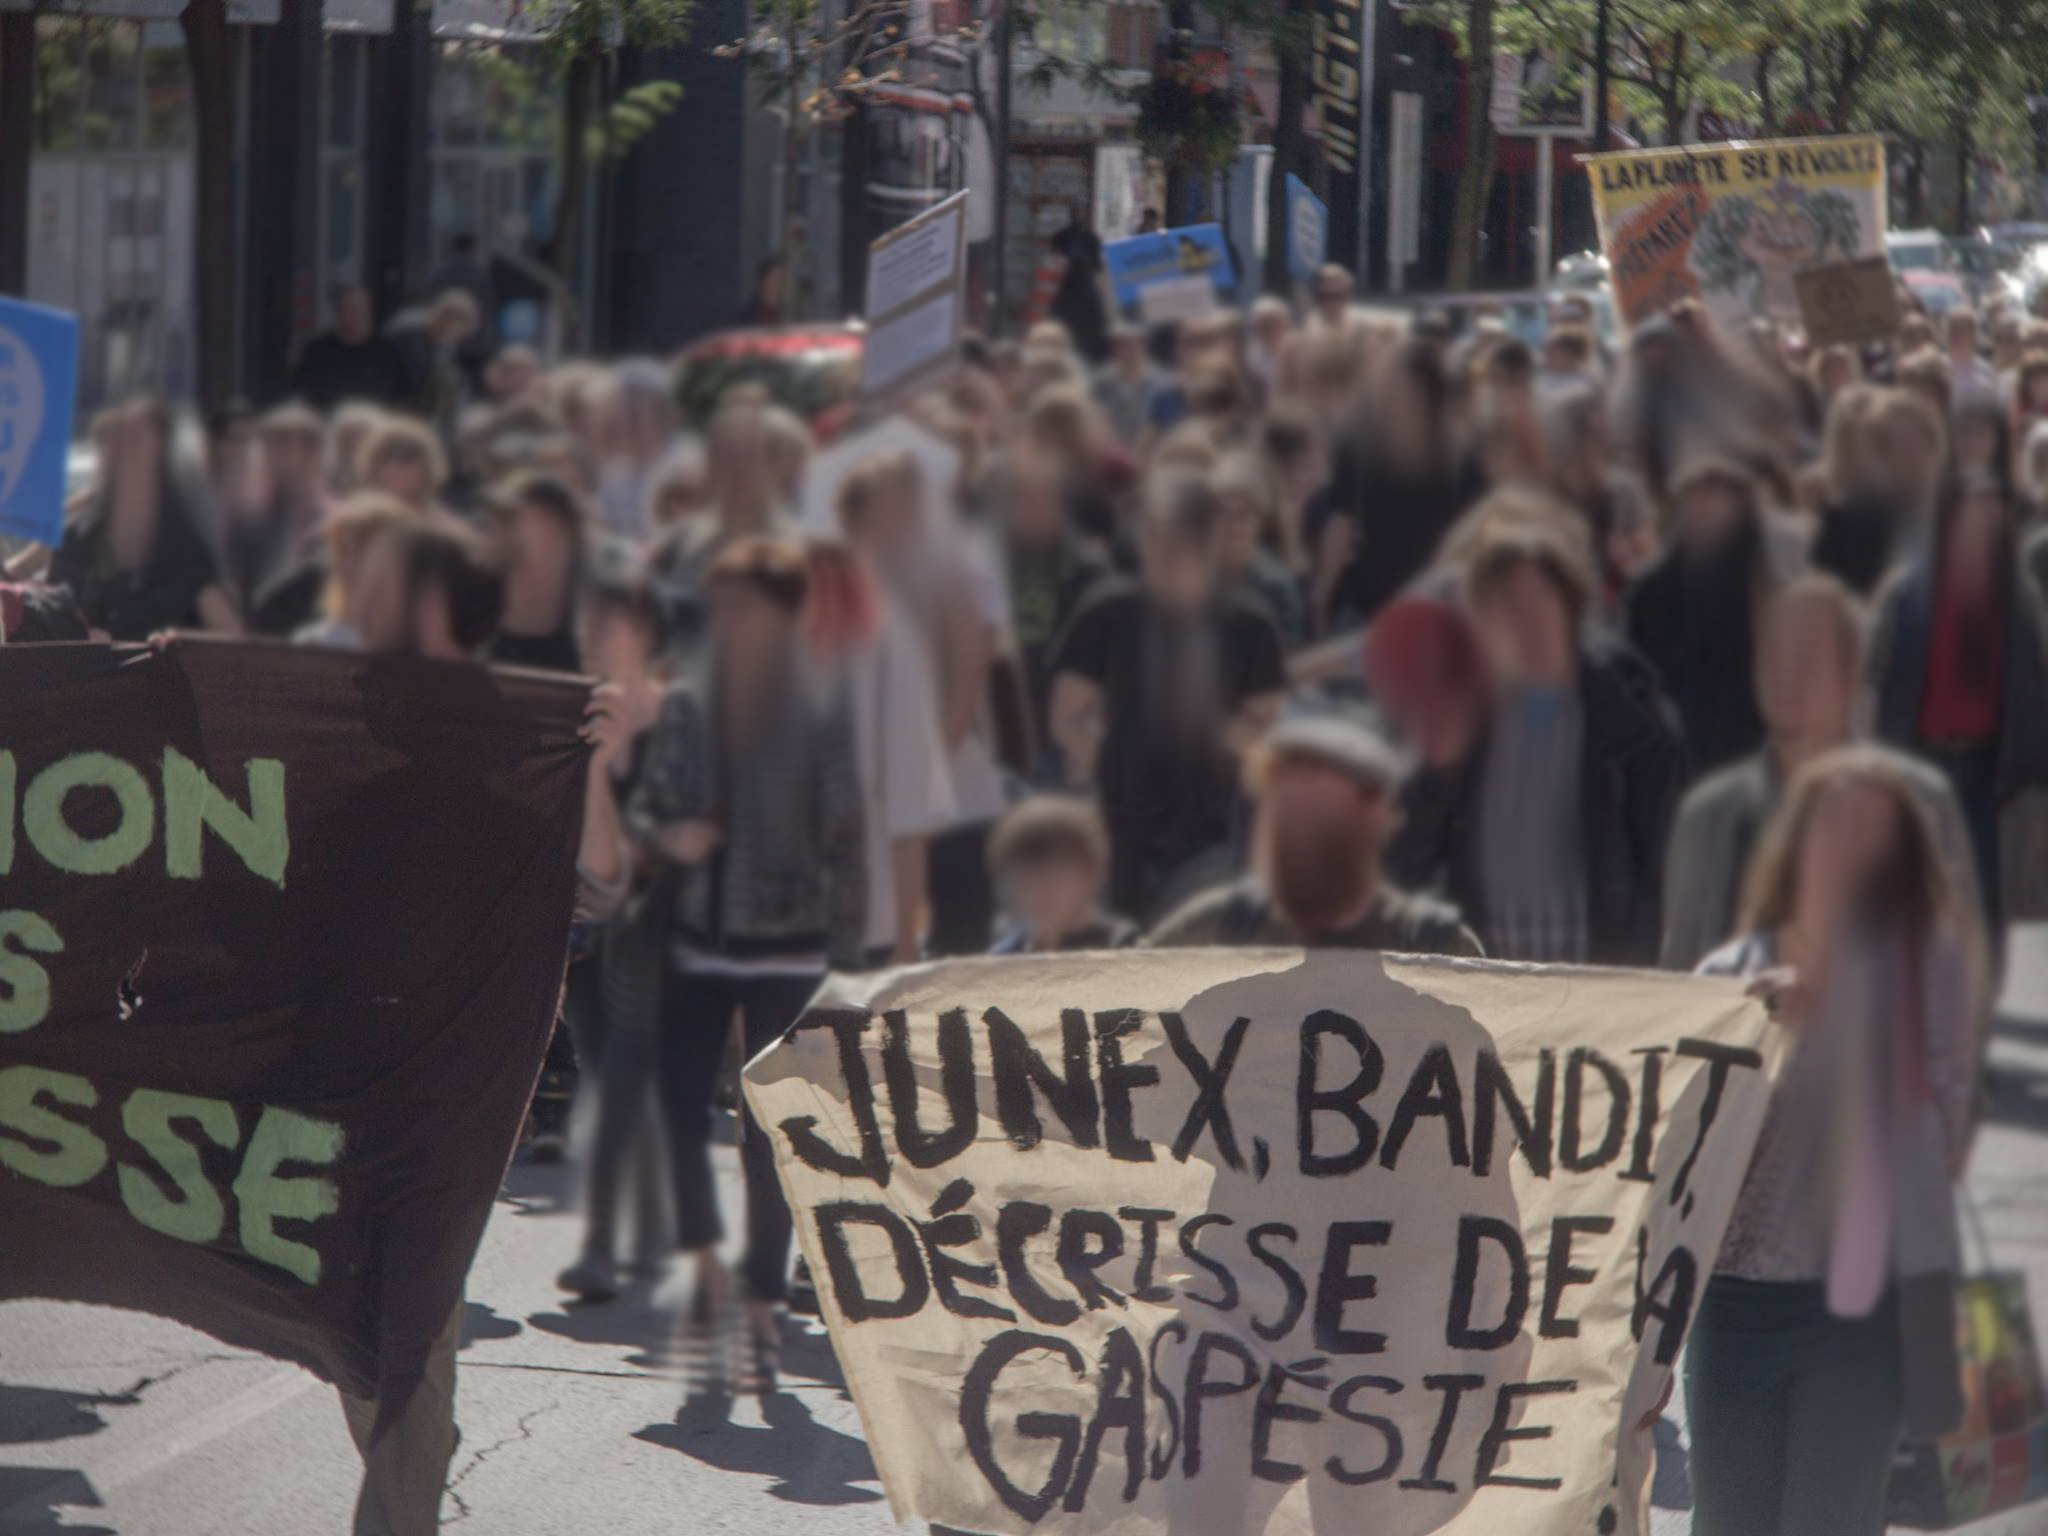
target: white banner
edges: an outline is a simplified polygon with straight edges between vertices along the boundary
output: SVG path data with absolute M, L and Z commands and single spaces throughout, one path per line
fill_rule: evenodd
M 802 1021 L 747 1068 L 748 1100 L 770 1135 L 829 1327 L 895 1513 L 974 1531 L 1246 1536 L 1263 1533 L 1627 1536 L 1647 1532 L 1654 1419 L 1759 1131 L 1785 1038 L 1735 981 L 1333 953 L 1203 951 L 963 962 L 829 982 Z

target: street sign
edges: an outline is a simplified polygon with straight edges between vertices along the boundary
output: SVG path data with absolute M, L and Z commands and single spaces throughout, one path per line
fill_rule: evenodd
M 1289 265 L 1291 273 L 1297 282 L 1306 285 L 1312 281 L 1316 271 L 1327 260 L 1328 238 L 1328 216 L 1326 206 L 1298 176 L 1289 173 L 1286 179 L 1288 227 L 1287 232 Z
M 79 338 L 78 318 L 64 312 L 0 297 L 0 534 L 55 546 L 62 538 L 66 467 L 74 416 Z
M 1594 108 L 1592 81 L 1585 72 L 1576 69 L 1567 49 L 1538 46 L 1521 53 L 1503 52 L 1495 55 L 1490 111 L 1496 132 L 1508 136 L 1545 135 L 1588 137 L 1593 130 Z

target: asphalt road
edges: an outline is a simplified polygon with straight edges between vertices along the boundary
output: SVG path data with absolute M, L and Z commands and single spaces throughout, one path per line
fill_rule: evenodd
M 579 1241 L 570 1170 L 517 1167 L 503 1190 L 472 1277 L 458 1389 L 463 1442 L 453 1465 L 443 1524 L 496 1536 L 673 1536 L 673 1532 L 869 1536 L 896 1530 L 828 1344 L 820 1331 L 796 1341 L 785 1358 L 785 1392 L 765 1402 L 683 1406 L 681 1386 L 658 1357 L 656 1320 L 644 1290 L 604 1307 L 567 1309 L 551 1281 Z M 0 1536 L 89 1531 L 106 1536 L 333 1536 L 347 1530 L 358 1467 L 334 1394 L 303 1373 L 148 1316 L 55 1303 L 0 1304 Z M 1997 1093 L 1970 1180 L 1999 1265 L 2028 1271 L 2036 1319 L 2048 1318 L 2048 929 L 2019 945 L 1993 1058 Z M 1655 1536 L 1684 1536 L 1689 1524 L 1682 1418 L 1677 1408 L 1661 1430 Z M 1971 1527 L 1969 1536 L 2044 1536 L 2048 1504 Z M 728 1199 L 734 1192 L 736 1158 L 719 1150 Z

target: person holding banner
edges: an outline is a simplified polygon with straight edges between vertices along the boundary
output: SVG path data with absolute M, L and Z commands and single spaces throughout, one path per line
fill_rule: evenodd
M 1256 801 L 1251 877 L 1195 898 L 1171 915 L 1145 940 L 1150 947 L 1232 946 L 1350 948 L 1477 957 L 1483 950 L 1453 907 L 1396 890 L 1382 873 L 1381 852 L 1396 822 L 1401 769 L 1390 747 L 1363 727 L 1340 717 L 1311 717 L 1285 721 L 1272 730 L 1247 761 L 1246 784 Z
M 473 662 L 482 656 L 494 637 L 503 605 L 503 582 L 488 544 L 465 529 L 423 520 L 391 524 L 377 533 L 365 554 L 352 616 L 364 650 L 375 655 L 416 657 L 447 662 Z M 454 1414 L 455 1363 L 464 1308 L 458 1303 L 434 1338 L 406 1346 L 419 1357 L 411 1370 L 385 1372 L 385 1389 L 376 1396 L 340 1395 L 348 1426 L 365 1464 L 353 1527 L 354 1536 L 429 1536 L 436 1530 L 447 1469 L 459 1440 Z M 620 690 L 600 688 L 593 696 L 582 738 L 593 748 L 585 773 L 584 819 L 578 851 L 578 910 L 585 916 L 603 915 L 623 896 L 628 872 L 624 830 L 612 786 L 612 771 L 632 738 L 632 711 Z
M 201 476 L 176 460 L 171 411 L 160 401 L 143 395 L 113 409 L 107 419 L 102 477 L 48 562 L 51 583 L 68 586 L 93 630 L 115 640 L 140 642 L 158 631 L 183 627 L 233 634 L 242 624 L 227 590 L 218 544 L 220 529 Z
M 1688 1344 L 1685 1370 L 1696 1536 L 1882 1536 L 1891 1455 L 1903 1432 L 1935 1439 L 1961 1418 L 1953 1281 L 1959 1264 L 1952 1182 L 1961 1176 L 1972 1138 L 1980 1048 L 1978 991 L 1951 884 L 1917 798 L 1883 756 L 1853 747 L 1818 757 L 1796 775 L 1750 869 L 1741 938 L 1705 961 L 1703 974 L 1748 976 L 1800 1039 L 1779 1083 Z

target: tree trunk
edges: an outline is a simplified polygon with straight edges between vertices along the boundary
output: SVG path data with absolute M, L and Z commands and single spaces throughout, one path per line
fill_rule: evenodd
M 807 287 L 807 278 L 796 269 L 800 255 L 796 233 L 802 220 L 799 182 L 803 141 L 800 126 L 809 84 L 805 77 L 794 72 L 804 55 L 797 10 L 793 6 L 787 11 L 784 43 L 791 67 L 782 145 L 782 193 L 780 256 L 783 268 L 781 294 L 782 319 L 785 323 L 805 319 L 801 296 Z
M 1478 249 L 1492 187 L 1495 159 L 1495 136 L 1491 114 L 1494 50 L 1495 0 L 1470 0 L 1464 135 L 1464 161 L 1455 199 L 1446 282 L 1454 291 L 1470 290 L 1478 267 Z
M 1303 111 L 1306 104 L 1309 62 L 1305 50 L 1309 0 L 1286 0 L 1290 30 L 1280 41 L 1277 113 L 1273 142 L 1274 156 L 1267 192 L 1267 249 L 1265 255 L 1264 286 L 1268 293 L 1285 296 L 1292 288 L 1292 272 L 1289 258 L 1287 177 L 1302 174 L 1304 155 Z M 1361 252 L 1361 268 L 1366 265 Z
M 1960 114 L 1957 121 L 1956 168 L 1957 181 L 1954 231 L 1959 235 L 1967 235 L 1974 222 L 1972 215 L 1972 193 L 1974 146 L 1969 118 Z
M 234 395 L 236 298 L 238 290 L 233 152 L 234 92 L 231 39 L 224 0 L 190 0 L 181 18 L 191 80 L 195 135 L 195 237 L 198 395 L 201 406 L 210 413 Z
M 572 322 L 566 331 L 573 336 L 581 332 L 581 294 L 578 286 L 588 171 L 588 135 L 596 90 L 596 60 L 587 53 L 578 53 L 568 65 L 564 102 L 562 160 L 563 170 L 554 234 L 550 249 L 552 267 L 567 290 Z
M 1756 57 L 1756 76 L 1761 124 L 1764 136 L 1771 139 L 1780 135 L 1773 82 L 1773 70 L 1777 46 L 1772 44 L 1760 49 Z
M 865 105 L 856 99 L 841 125 L 842 141 L 840 188 L 840 312 L 850 314 L 865 313 L 869 236 L 868 201 L 868 127 Z
M 1165 228 L 1178 228 L 1190 222 L 1189 169 L 1183 162 L 1174 161 L 1164 167 L 1166 181 L 1163 216 Z M 1189 45 L 1196 23 L 1196 10 L 1193 0 L 1171 0 L 1167 12 L 1169 29 L 1168 60 L 1174 64 L 1184 63 L 1189 58 Z
M 30 11 L 0 13 L 0 294 L 23 295 L 26 291 L 28 242 L 30 162 L 34 131 L 34 91 L 36 16 Z

